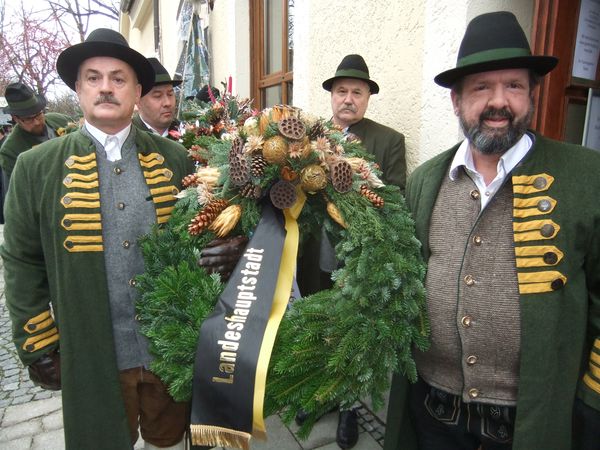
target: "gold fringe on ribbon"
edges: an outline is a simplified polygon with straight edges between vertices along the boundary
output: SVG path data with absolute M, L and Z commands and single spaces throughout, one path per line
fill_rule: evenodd
M 204 445 L 216 447 L 215 446 L 236 448 L 244 450 L 249 450 L 250 448 L 249 443 L 251 438 L 251 434 L 231 429 L 221 427 L 206 425 L 193 425 L 190 426 L 192 441 L 192 445 Z

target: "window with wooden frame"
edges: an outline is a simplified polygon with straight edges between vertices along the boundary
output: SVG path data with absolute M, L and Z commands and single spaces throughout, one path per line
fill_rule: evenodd
M 546 136 L 556 139 L 581 144 L 589 88 L 600 89 L 600 63 L 597 67 L 595 79 L 582 79 L 573 75 L 574 56 L 577 42 L 580 14 L 584 14 L 582 7 L 583 2 L 596 3 L 589 0 L 536 0 L 534 4 L 534 26 L 532 36 L 534 54 L 544 54 L 553 55 L 559 58 L 559 64 L 550 74 L 543 78 L 536 101 L 536 111 L 532 124 L 534 128 Z M 600 40 L 597 24 L 598 19 L 597 14 L 581 19 L 592 21 L 596 34 L 592 37 L 596 44 Z
M 293 70 L 293 34 L 294 0 L 249 0 L 250 5 L 251 25 L 251 90 L 255 108 L 261 109 L 278 104 L 292 104 Z

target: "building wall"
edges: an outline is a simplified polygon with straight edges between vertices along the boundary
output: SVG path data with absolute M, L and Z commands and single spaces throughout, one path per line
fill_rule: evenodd
M 359 53 L 364 57 L 369 67 L 371 77 L 380 85 L 380 93 L 371 97 L 366 116 L 396 129 L 405 135 L 409 170 L 454 144 L 463 138 L 451 105 L 449 91 L 432 82 L 435 75 L 455 66 L 457 52 L 468 21 L 481 13 L 506 9 L 515 13 L 528 36 L 532 32 L 533 0 L 380 0 L 364 2 L 349 2 L 345 0 L 298 0 L 294 9 L 294 105 L 321 116 L 331 117 L 330 94 L 322 89 L 321 82 L 334 75 L 337 65 L 346 54 Z M 209 16 L 209 49 L 211 57 L 211 80 L 220 90 L 230 75 L 233 82 L 233 93 L 245 97 L 250 96 L 250 37 L 249 0 L 216 0 Z M 130 45 L 148 56 L 155 50 L 147 45 L 153 46 L 152 14 L 145 13 L 147 24 L 142 21 L 144 4 L 152 4 L 151 0 L 137 0 L 134 7 L 140 8 L 128 23 L 122 18 L 122 27 L 127 28 Z M 171 2 L 162 0 L 161 5 L 161 59 L 169 71 L 173 72 L 179 52 L 174 41 L 180 38 L 175 31 L 176 11 Z

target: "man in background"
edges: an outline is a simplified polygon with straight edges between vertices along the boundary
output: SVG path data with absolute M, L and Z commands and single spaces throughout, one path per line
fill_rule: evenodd
M 12 119 L 15 125 L 0 149 L 0 166 L 2 170 L 3 182 L 3 199 L 8 189 L 10 178 L 18 156 L 23 152 L 39 144 L 57 136 L 56 130 L 67 125 L 70 120 L 68 116 L 56 113 L 43 113 L 47 103 L 42 95 L 35 94 L 31 88 L 20 82 L 8 84 L 5 92 L 5 96 L 8 106 L 4 108 L 4 112 L 12 115 Z
M 182 80 L 175 80 L 171 78 L 168 72 L 156 58 L 147 58 L 155 72 L 155 80 L 153 88 L 137 102 L 138 113 L 133 118 L 133 124 L 140 129 L 145 131 L 149 131 L 164 137 L 169 137 L 169 131 L 179 131 L 179 122 L 175 119 L 176 111 L 176 97 L 174 88 L 182 83 Z

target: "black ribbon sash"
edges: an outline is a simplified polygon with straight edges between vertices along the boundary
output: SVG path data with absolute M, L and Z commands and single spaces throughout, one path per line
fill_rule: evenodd
M 265 335 L 271 312 L 279 275 L 286 234 L 282 215 L 268 203 L 263 205 L 261 218 L 257 227 L 218 301 L 212 314 L 205 319 L 201 327 L 195 361 L 191 421 L 192 441 L 194 445 L 225 446 L 248 449 L 251 436 L 264 437 L 264 422 L 262 416 L 262 399 L 264 395 L 264 377 L 257 376 L 257 371 L 266 374 L 269 359 L 259 358 Z

